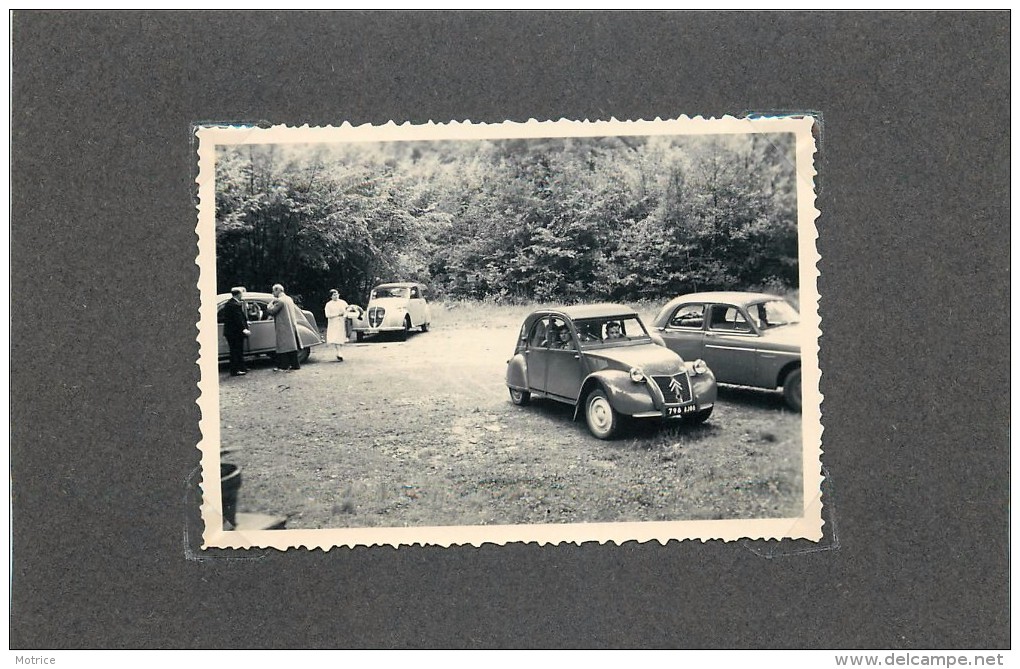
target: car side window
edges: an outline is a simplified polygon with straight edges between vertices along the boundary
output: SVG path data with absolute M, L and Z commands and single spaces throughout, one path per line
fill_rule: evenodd
M 674 314 L 669 323 L 671 327 L 687 328 L 692 329 L 702 329 L 704 322 L 704 316 L 705 306 L 700 304 L 694 304 L 690 305 L 682 305 Z
M 747 332 L 751 332 L 751 327 L 740 310 L 734 307 L 726 305 L 713 305 L 711 312 L 710 329 L 716 331 Z
M 247 301 L 245 304 L 246 316 L 249 321 L 260 321 L 268 318 L 265 311 L 259 303 L 254 301 Z
M 545 349 L 561 349 L 566 348 L 568 344 L 573 347 L 573 339 L 571 336 L 566 342 L 560 333 L 565 331 L 569 334 L 569 330 L 566 324 L 561 320 L 555 317 L 547 317 L 542 320 L 536 330 L 536 335 L 540 330 L 542 335 L 540 339 L 533 339 L 536 343 L 533 345 Z
M 410 295 L 411 299 L 420 299 L 420 296 L 419 291 L 417 287 L 413 287 L 412 286 Z
M 546 342 L 546 337 L 548 330 L 548 319 L 539 319 L 534 325 L 528 341 L 531 347 L 542 347 Z
M 575 349 L 576 345 L 575 339 L 569 328 L 566 324 L 561 324 L 556 330 L 556 339 L 550 339 L 549 348 L 557 350 L 571 350 Z

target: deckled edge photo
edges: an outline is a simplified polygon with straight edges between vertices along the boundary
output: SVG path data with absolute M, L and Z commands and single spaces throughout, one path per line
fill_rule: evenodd
M 809 116 L 738 118 L 728 116 L 716 119 L 681 117 L 675 120 L 631 121 L 531 121 L 524 123 L 476 124 L 464 122 L 370 126 L 304 127 L 275 126 L 268 128 L 205 125 L 195 128 L 198 148 L 198 265 L 200 269 L 198 335 L 200 376 L 199 386 L 202 517 L 204 523 L 203 548 L 331 548 L 336 546 L 473 545 L 521 542 L 547 544 L 595 542 L 612 543 L 682 540 L 803 539 L 816 542 L 822 540 L 821 407 L 819 357 L 820 319 L 819 315 L 817 235 L 814 181 L 816 173 L 814 164 L 816 119 Z M 796 136 L 796 189 L 799 256 L 799 304 L 804 337 L 801 348 L 802 362 L 803 404 L 801 421 L 803 501 L 800 516 L 787 518 L 604 523 L 269 530 L 252 531 L 224 530 L 220 482 L 220 410 L 216 300 L 215 177 L 216 146 L 245 144 L 457 140 L 522 138 L 675 135 L 716 135 L 789 132 Z

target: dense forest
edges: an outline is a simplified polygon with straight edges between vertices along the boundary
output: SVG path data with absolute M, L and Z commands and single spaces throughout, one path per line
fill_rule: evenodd
M 218 147 L 216 177 L 217 291 L 226 292 L 233 284 L 264 291 L 277 281 L 312 308 L 325 301 L 334 286 L 348 301 L 364 305 L 370 287 L 379 281 L 416 280 L 425 283 L 434 299 L 486 299 L 499 302 L 663 299 L 692 290 L 764 288 L 781 291 L 796 286 L 798 272 L 794 142 L 793 134 L 522 139 L 469 141 L 360 143 L 336 145 L 257 145 Z

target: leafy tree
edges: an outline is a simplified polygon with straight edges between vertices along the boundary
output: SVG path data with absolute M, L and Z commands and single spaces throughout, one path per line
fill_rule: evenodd
M 514 301 L 539 299 L 559 301 L 657 299 L 692 290 L 794 286 L 797 279 L 796 177 L 792 134 L 726 137 L 617 137 L 427 143 L 423 142 L 301 146 L 248 146 L 221 148 L 217 161 L 217 279 L 221 292 L 238 283 L 262 290 L 279 281 L 313 308 L 324 302 L 334 286 L 352 301 L 362 301 L 373 283 L 389 280 L 422 280 L 441 296 Z

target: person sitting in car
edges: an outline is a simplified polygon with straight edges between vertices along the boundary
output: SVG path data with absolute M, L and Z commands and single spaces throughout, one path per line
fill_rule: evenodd
M 606 340 L 621 339 L 624 337 L 620 323 L 615 321 L 610 321 L 605 325 L 606 333 Z
M 261 306 L 256 302 L 248 302 L 246 307 L 247 313 L 247 317 L 249 321 L 259 321 L 263 320 L 263 314 Z
M 551 342 L 550 349 L 569 349 L 573 348 L 572 336 L 568 327 L 564 325 L 558 329 L 556 339 Z
M 558 343 L 559 339 L 558 335 L 560 326 L 556 321 L 551 321 L 546 327 L 543 339 L 539 345 L 543 348 L 552 348 Z

